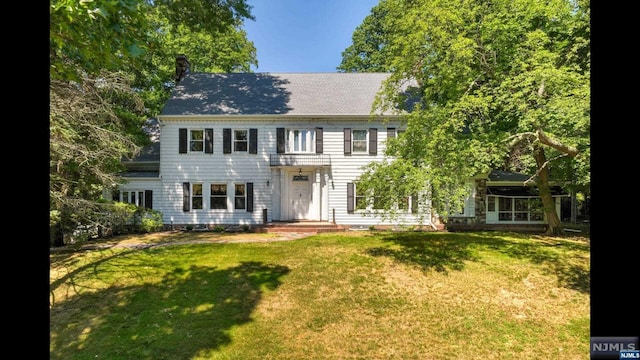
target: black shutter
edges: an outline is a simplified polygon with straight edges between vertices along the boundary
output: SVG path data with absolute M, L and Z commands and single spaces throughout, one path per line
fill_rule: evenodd
M 185 128 L 180 128 L 179 131 L 179 153 L 187 153 L 187 129 Z
M 205 153 L 213 153 L 213 129 L 205 129 Z
M 112 201 L 114 201 L 116 202 L 120 201 L 120 191 L 118 190 L 114 190 L 112 193 Z
M 395 128 L 390 127 L 388 128 L 387 129 L 387 138 L 395 138 L 396 136 Z
M 248 212 L 253 212 L 254 204 L 253 183 L 247 183 L 247 196 L 246 201 L 247 199 L 246 210 Z
M 377 153 L 377 129 L 375 128 L 370 128 L 369 131 L 369 154 L 372 155 L 376 155 Z
M 285 151 L 285 128 L 277 128 L 277 153 L 281 154 L 286 152 Z
M 148 209 L 153 209 L 153 191 L 151 190 L 145 190 L 145 196 L 144 194 L 145 200 L 145 202 L 144 207 Z
M 187 212 L 190 211 L 190 183 L 188 182 L 184 182 L 183 185 L 183 211 Z
M 253 154 L 257 154 L 257 147 L 258 133 L 258 129 L 249 129 L 249 153 Z
M 323 152 L 323 128 L 319 127 L 315 127 L 316 144 L 315 142 L 316 149 L 316 153 L 318 154 L 322 154 Z
M 349 213 L 353 213 L 354 211 L 355 200 L 354 195 L 354 184 L 352 183 L 347 183 L 347 212 Z
M 349 128 L 344 128 L 344 154 L 351 154 L 351 129 Z
M 227 128 L 226 128 L 224 129 L 223 130 L 223 153 L 227 154 L 231 153 L 231 129 Z

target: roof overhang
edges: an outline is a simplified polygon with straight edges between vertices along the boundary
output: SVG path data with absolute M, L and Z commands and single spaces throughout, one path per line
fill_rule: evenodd
M 360 114 L 261 114 L 253 115 L 237 114 L 209 115 L 192 114 L 188 115 L 162 115 L 157 117 L 161 121 L 186 121 L 217 120 L 224 120 L 226 121 L 231 119 L 238 120 L 276 120 L 280 121 L 284 119 L 300 119 L 323 120 L 353 120 L 354 118 L 369 119 L 400 119 L 407 115 L 399 114 L 370 114 L 366 115 Z

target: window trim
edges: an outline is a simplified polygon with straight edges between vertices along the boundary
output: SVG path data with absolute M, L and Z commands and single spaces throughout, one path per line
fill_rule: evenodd
M 364 129 L 362 128 L 343 128 L 344 154 L 349 155 L 355 154 L 356 155 L 377 155 L 378 143 L 378 128 L 372 128 Z M 354 136 L 356 132 L 365 132 L 365 138 L 356 140 Z M 356 151 L 355 148 L 356 143 L 364 143 L 365 149 Z
M 209 205 L 209 209 L 215 211 L 222 210 L 227 211 L 229 208 L 229 200 L 228 202 L 229 196 L 228 189 L 229 187 L 227 183 L 219 182 L 210 182 L 209 185 L 209 196 L 210 200 Z M 213 186 L 224 186 L 224 195 L 214 195 Z M 214 207 L 214 199 L 220 199 L 224 198 L 224 207 Z

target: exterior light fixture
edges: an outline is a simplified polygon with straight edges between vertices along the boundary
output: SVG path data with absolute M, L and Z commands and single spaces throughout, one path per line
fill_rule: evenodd
M 302 174 L 302 171 L 300 167 L 299 169 L 299 176 L 303 175 Z

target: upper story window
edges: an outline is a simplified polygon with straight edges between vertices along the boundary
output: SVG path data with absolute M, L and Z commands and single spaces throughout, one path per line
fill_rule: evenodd
M 248 149 L 248 131 L 246 130 L 234 130 L 233 135 L 233 151 L 236 152 L 246 152 Z
M 344 128 L 344 155 L 357 154 L 362 154 L 377 155 L 377 128 L 363 129 L 358 129 Z
M 201 130 L 190 130 L 190 151 L 193 152 L 200 152 L 204 151 L 204 131 L 200 129 Z
M 258 129 L 233 129 L 225 128 L 223 131 L 223 153 L 228 154 L 233 153 L 244 153 L 257 154 Z
M 309 153 L 314 152 L 313 145 L 314 139 L 314 135 L 312 130 L 308 129 L 286 129 L 286 153 Z
M 277 152 L 278 154 L 287 153 L 312 153 L 323 154 L 323 128 L 319 127 L 314 128 L 276 128 Z
M 213 129 L 195 129 L 179 128 L 179 153 L 188 153 L 186 152 L 195 153 L 213 153 Z
M 352 152 L 355 153 L 366 153 L 367 151 L 367 130 L 353 130 L 352 137 Z

